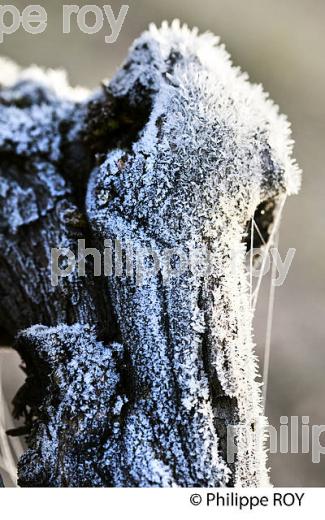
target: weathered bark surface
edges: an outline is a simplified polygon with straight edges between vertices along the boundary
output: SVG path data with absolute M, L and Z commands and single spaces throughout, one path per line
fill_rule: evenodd
M 77 132 L 69 142 L 67 134 L 74 125 L 74 116 L 82 123 L 82 108 L 78 119 L 79 104 L 62 102 L 48 87 L 41 84 L 36 80 L 22 81 L 18 80 L 12 88 L 2 88 L 0 95 L 0 325 L 9 337 L 15 337 L 19 331 L 40 323 L 50 331 L 52 326 L 62 324 L 66 326 L 92 324 L 92 340 L 95 335 L 106 343 L 106 349 L 110 352 L 112 338 L 117 335 L 113 322 L 107 292 L 100 280 L 92 275 L 91 262 L 86 263 L 87 277 L 80 277 L 76 271 L 64 278 L 59 276 L 54 286 L 51 277 L 51 248 L 67 248 L 78 256 L 78 239 L 84 239 L 87 247 L 92 247 L 92 239 L 83 207 L 82 194 L 85 190 L 87 169 L 91 163 L 90 153 Z M 50 416 L 44 411 L 47 401 L 57 394 L 55 385 L 51 385 L 51 371 L 43 358 L 49 344 L 45 333 L 38 351 L 32 352 L 19 340 L 16 347 L 25 363 L 27 375 L 26 383 L 16 396 L 14 403 L 14 415 L 25 417 L 26 427 L 10 434 L 29 434 L 34 426 L 35 432 L 28 440 L 31 447 L 35 441 L 37 447 L 45 442 L 42 427 L 50 422 Z M 19 485 L 75 485 L 86 482 L 91 485 L 85 470 L 84 481 L 79 473 L 79 482 L 67 475 L 63 464 L 56 474 L 53 470 L 58 461 L 51 459 L 52 467 L 43 459 L 41 447 L 39 453 L 43 469 L 39 474 L 39 464 L 33 462 L 37 454 L 29 450 L 26 456 L 30 463 L 20 462 Z M 62 440 L 61 452 L 68 456 L 72 451 L 72 442 Z M 62 418 L 61 426 L 64 430 L 70 420 L 69 416 Z M 69 351 L 62 359 L 63 363 L 68 363 Z M 71 334 L 75 339 L 76 335 L 73 328 Z
M 4 89 L 0 98 L 0 115 L 1 119 L 0 146 L 1 161 L 0 168 L 0 326 L 12 335 L 33 324 L 55 325 L 59 323 L 101 323 L 102 328 L 107 329 L 109 311 L 102 288 L 93 278 L 78 277 L 76 272 L 67 278 L 59 278 L 57 286 L 53 286 L 51 280 L 51 248 L 67 248 L 77 253 L 77 239 L 86 239 L 91 246 L 91 238 L 82 205 L 79 201 L 77 190 L 81 185 L 78 178 L 76 188 L 64 177 L 67 167 L 70 175 L 81 170 L 77 161 L 65 145 L 65 127 L 72 117 L 72 110 L 79 109 L 71 103 L 64 103 L 48 93 L 46 88 L 31 82 L 27 86 L 22 82 L 10 90 Z M 78 152 L 81 161 L 84 157 L 80 145 Z M 96 306 L 96 298 L 101 304 Z
M 111 83 L 83 103 L 66 101 L 38 81 L 19 82 L 0 91 L 0 326 L 17 339 L 16 347 L 26 365 L 27 383 L 15 398 L 15 414 L 25 414 L 29 448 L 18 465 L 20 486 L 183 486 L 262 485 L 268 482 L 263 441 L 256 424 L 262 414 L 251 330 L 252 317 L 245 268 L 245 242 L 250 245 L 250 222 L 255 213 L 263 236 L 267 239 L 274 212 L 285 193 L 295 192 L 298 172 L 292 162 L 288 128 L 262 93 L 256 91 L 231 65 L 225 53 L 210 36 L 201 37 L 175 25 L 146 33 L 134 45 L 128 59 Z M 137 280 L 138 258 L 132 257 L 133 274 L 114 272 L 112 277 L 93 277 L 89 261 L 87 277 L 79 277 L 76 270 L 52 287 L 49 268 L 52 248 L 67 248 L 76 253 L 79 238 L 85 238 L 88 246 L 104 251 L 104 240 L 117 240 L 143 255 L 142 278 Z M 181 274 L 169 276 L 165 268 L 154 272 L 145 269 L 149 248 L 160 261 L 172 249 L 169 266 L 178 264 L 177 255 L 199 253 L 198 264 L 185 267 Z M 227 429 L 231 424 L 239 427 L 235 460 L 227 460 Z M 207 269 L 205 253 L 211 261 Z
M 104 454 L 116 436 L 120 435 L 121 411 L 126 400 L 122 378 L 123 370 L 123 347 L 116 343 L 107 344 L 98 341 L 95 327 L 77 324 L 70 326 L 65 325 L 54 328 L 35 326 L 21 333 L 18 337 L 16 348 L 26 360 L 32 377 L 36 377 L 46 391 L 40 402 L 32 402 L 31 406 L 39 417 L 33 427 L 28 449 L 19 462 L 19 484 L 23 486 L 64 486 L 68 487 L 81 486 L 93 487 L 100 486 L 110 486 L 114 484 L 114 477 L 104 463 Z M 36 394 L 37 401 L 40 394 Z

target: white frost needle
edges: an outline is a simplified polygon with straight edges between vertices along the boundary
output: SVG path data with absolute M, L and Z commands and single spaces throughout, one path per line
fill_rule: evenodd
M 266 243 L 259 229 L 259 228 L 256 223 L 255 219 L 253 217 L 252 221 L 253 219 L 253 225 L 255 229 L 256 229 L 261 240 L 264 246 L 266 245 Z
M 280 201 L 272 228 L 272 230 L 267 244 L 264 249 L 263 258 L 259 275 L 256 287 L 252 295 L 252 310 L 254 314 L 256 306 L 261 284 L 264 271 L 267 259 L 269 254 L 270 248 L 274 245 L 274 241 L 280 225 L 283 209 L 287 196 L 285 195 Z
M 250 302 L 252 301 L 253 281 L 253 255 L 254 235 L 254 222 L 255 224 L 254 218 L 252 218 L 251 225 L 251 232 L 250 251 Z
M 266 332 L 264 355 L 263 382 L 263 401 L 264 413 L 265 413 L 267 393 L 268 381 L 269 375 L 270 359 L 271 341 L 273 318 L 274 311 L 275 289 L 275 284 L 274 282 L 276 274 L 276 261 L 273 259 L 272 264 L 271 277 L 269 295 Z M 274 247 L 278 248 L 279 240 L 279 229 L 276 233 L 274 241 Z

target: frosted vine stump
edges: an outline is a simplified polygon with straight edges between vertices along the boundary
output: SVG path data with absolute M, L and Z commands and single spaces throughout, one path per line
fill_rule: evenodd
M 26 306 L 26 318 L 22 324 L 17 316 L 7 316 L 2 326 L 14 323 L 18 350 L 26 363 L 31 385 L 24 390 L 23 409 L 38 384 L 41 389 L 32 402 L 30 446 L 20 463 L 20 485 L 83 486 L 259 486 L 268 484 L 264 438 L 257 426 L 264 422 L 252 334 L 252 316 L 245 263 L 249 224 L 255 214 L 266 239 L 285 197 L 299 190 L 300 172 L 293 159 L 289 125 L 260 87 L 249 83 L 247 76 L 233 66 L 223 46 L 210 34 L 200 35 L 175 21 L 172 25 L 153 26 L 134 43 L 126 61 L 112 81 L 82 101 L 64 100 L 39 73 L 23 83 L 15 78 L 1 96 L 0 122 L 5 120 L 0 129 L 0 156 L 5 162 L 5 184 L 0 179 L 0 213 L 6 217 L 9 211 L 6 187 L 10 182 L 18 215 L 3 227 L 0 243 L 12 243 L 31 264 L 38 265 L 38 252 L 21 247 L 20 227 L 25 226 L 30 236 L 45 239 L 45 261 L 54 239 L 75 246 L 81 228 L 89 243 L 103 250 L 106 240 L 117 240 L 138 250 L 152 250 L 161 260 L 168 250 L 181 251 L 185 258 L 203 250 L 209 255 L 209 270 L 204 272 L 201 256 L 195 269 L 188 264 L 178 276 L 168 276 L 165 270 L 147 273 L 141 283 L 125 274 L 99 280 L 66 278 L 55 291 L 47 285 L 44 270 L 41 297 L 48 309 L 45 319 L 38 319 L 30 280 L 16 275 L 12 278 Z M 18 217 L 22 191 L 30 206 L 45 189 L 47 206 L 22 224 Z M 237 426 L 237 452 L 233 462 L 227 458 L 227 427 Z M 53 192 L 48 173 L 55 177 L 61 193 Z M 69 214 L 63 228 L 60 208 L 63 203 Z M 37 131 L 42 137 L 35 149 L 33 139 L 37 115 Z M 14 309 L 15 293 L 12 289 L 6 307 Z M 64 311 L 71 301 L 73 312 Z M 0 290 L 8 285 L 0 278 Z

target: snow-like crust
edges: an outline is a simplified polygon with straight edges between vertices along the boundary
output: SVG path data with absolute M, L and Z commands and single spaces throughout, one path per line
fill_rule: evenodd
M 128 148 L 108 150 L 106 158 L 91 176 L 87 200 L 88 217 L 99 239 L 110 238 L 132 243 L 134 248 L 151 247 L 161 257 L 168 248 L 177 247 L 186 254 L 205 245 L 210 255 L 210 274 L 188 268 L 180 275 L 165 280 L 164 272 L 146 277 L 141 285 L 124 276 L 112 278 L 110 285 L 113 306 L 119 322 L 123 344 L 105 345 L 97 340 L 95 331 L 86 325 L 60 325 L 54 328 L 36 326 L 22 333 L 20 339 L 51 367 L 53 379 L 44 408 L 48 422 L 39 422 L 34 444 L 21 461 L 21 477 L 27 481 L 66 485 L 59 478 L 64 473 L 70 484 L 157 486 L 223 486 L 230 482 L 244 486 L 259 486 L 269 484 L 263 438 L 258 427 L 264 422 L 252 334 L 252 312 L 249 299 L 244 244 L 246 225 L 261 202 L 271 198 L 279 205 L 283 198 L 299 190 L 300 172 L 292 157 L 292 143 L 289 124 L 259 86 L 250 84 L 246 75 L 232 65 L 229 56 L 217 38 L 209 34 L 200 35 L 175 21 L 171 26 L 165 23 L 159 29 L 153 26 L 134 43 L 126 64 L 107 87 L 115 98 L 121 98 L 135 108 L 151 98 L 150 115 L 138 137 Z M 38 194 L 28 188 L 28 172 L 24 173 L 27 187 L 20 188 L 16 182 L 0 178 L 0 214 L 12 233 L 38 219 L 52 207 L 51 199 L 70 191 L 54 169 L 62 162 L 59 123 L 72 117 L 74 103 L 86 98 L 88 93 L 70 89 L 62 73 L 41 71 L 34 67 L 24 71 L 7 60 L 0 60 L 0 151 L 35 162 L 39 189 L 45 191 L 44 208 L 37 207 Z M 78 436 L 69 427 L 65 433 L 76 449 L 75 453 L 67 453 L 61 469 L 51 476 L 57 463 L 62 433 L 60 427 L 62 417 L 70 414 Z M 235 465 L 225 459 L 225 430 L 231 424 L 239 425 Z M 128 373 L 130 389 L 127 397 L 119 392 L 121 354 L 133 370 Z M 89 446 L 81 461 L 78 447 Z M 61 398 L 52 401 L 54 386 Z M 102 445 L 101 433 L 108 440 Z
M 140 400 L 126 421 L 130 429 L 129 446 L 140 445 L 132 467 L 138 479 L 166 482 L 167 468 L 158 463 L 149 468 L 147 462 L 153 458 L 148 439 L 148 415 L 153 416 L 159 436 L 157 442 L 166 453 L 167 467 L 176 458 L 181 466 L 180 448 L 172 449 L 170 440 L 181 423 L 187 431 L 186 448 L 192 452 L 193 485 L 200 485 L 200 476 L 205 485 L 222 485 L 227 481 L 228 465 L 221 455 L 216 424 L 223 413 L 213 404 L 212 387 L 217 382 L 221 387 L 220 394 L 237 402 L 237 425 L 246 425 L 238 433 L 238 449 L 234 479 L 237 485 L 267 485 L 268 479 L 263 439 L 257 424 L 264 422 L 252 334 L 252 312 L 250 307 L 243 241 L 247 222 L 251 219 L 258 204 L 273 197 L 278 203 L 287 195 L 297 193 L 300 183 L 300 171 L 293 159 L 289 124 L 259 85 L 251 85 L 246 75 L 232 65 L 228 53 L 212 34 L 199 35 L 176 21 L 170 26 L 165 22 L 160 29 L 153 26 L 134 43 L 124 66 L 108 86 L 115 97 L 126 98 L 131 105 L 141 104 L 141 96 L 151 96 L 152 106 L 149 118 L 137 140 L 128 150 L 116 149 L 111 151 L 102 165 L 93 172 L 89 187 L 87 205 L 90 219 L 102 239 L 116 238 L 125 243 L 132 242 L 134 248 L 150 247 L 162 256 L 166 248 L 181 246 L 185 252 L 207 244 L 211 257 L 212 272 L 204 277 L 190 271 L 164 284 L 160 275 L 152 276 L 140 287 L 126 277 L 111 279 L 111 295 L 121 328 L 123 342 L 130 352 L 138 385 L 150 388 L 147 403 Z M 161 425 L 170 424 L 175 386 L 180 400 L 172 431 L 165 435 Z M 202 350 L 208 348 L 210 370 L 205 369 Z M 182 484 L 182 479 L 173 476 L 173 483 Z M 205 472 L 209 463 L 210 473 Z
M 66 100 L 78 102 L 84 101 L 89 96 L 89 92 L 86 88 L 80 87 L 71 87 L 68 81 L 66 72 L 62 70 L 49 69 L 45 70 L 35 65 L 23 69 L 10 59 L 4 57 L 0 57 L 0 85 L 4 87 L 9 88 L 19 82 L 30 82 L 37 83 L 43 87 L 53 91 L 58 96 L 63 100 Z
M 73 487 L 82 485 L 95 487 L 106 485 L 99 470 L 101 463 L 101 443 L 106 433 L 107 429 L 117 424 L 121 408 L 125 402 L 125 398 L 118 394 L 117 389 L 120 377 L 116 369 L 116 361 L 121 355 L 123 346 L 113 343 L 110 347 L 96 340 L 95 331 L 88 325 L 77 324 L 72 326 L 62 325 L 53 328 L 37 325 L 21 333 L 17 341 L 24 341 L 25 348 L 34 359 L 38 357 L 48 366 L 49 382 L 46 398 L 42 406 L 42 414 L 48 418 L 46 424 L 41 421 L 35 426 L 34 442 L 20 460 L 20 479 L 26 482 L 38 482 L 39 486 L 62 487 L 66 486 Z

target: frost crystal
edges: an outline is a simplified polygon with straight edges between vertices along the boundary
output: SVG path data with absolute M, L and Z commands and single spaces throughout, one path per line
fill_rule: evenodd
M 5 295 L 0 306 L 4 326 L 20 331 L 16 347 L 27 365 L 27 378 L 22 401 L 16 400 L 16 409 L 25 412 L 29 404 L 32 427 L 28 449 L 19 463 L 20 486 L 259 486 L 268 484 L 265 449 L 259 425 L 264 422 L 252 332 L 252 315 L 245 259 L 249 222 L 259 212 L 266 239 L 286 196 L 298 192 L 301 174 L 293 159 L 289 124 L 259 86 L 250 84 L 246 75 L 231 65 L 230 57 L 212 34 L 201 34 L 177 23 L 153 26 L 134 43 L 126 62 L 110 83 L 87 99 L 87 93 L 69 88 L 62 73 L 42 72 L 35 68 L 24 71 L 1 59 L 0 90 L 0 258 L 6 258 L 0 271 L 0 289 Z M 97 284 L 93 277 L 78 279 L 74 272 L 59 283 L 57 288 L 50 287 L 47 268 L 51 247 L 70 247 L 74 253 L 81 231 L 102 247 L 105 239 L 117 240 L 138 250 L 151 249 L 162 260 L 168 251 L 175 251 L 169 262 L 178 266 L 180 252 L 187 258 L 203 247 L 207 253 L 210 268 L 204 272 L 203 257 L 170 276 L 170 264 L 157 272 L 145 273 L 140 283 L 124 272 Z M 229 427 L 237 427 L 236 455 L 233 461 L 228 458 Z M 83 217 L 87 188 L 86 209 L 90 227 Z
M 106 438 L 110 437 L 112 424 L 118 423 L 121 409 L 126 400 L 119 393 L 120 377 L 117 373 L 117 365 L 120 361 L 123 350 L 120 344 L 111 344 L 110 348 L 96 340 L 95 332 L 87 325 L 82 326 L 78 324 L 70 327 L 64 325 L 54 328 L 35 326 L 21 333 L 18 338 L 18 347 L 25 358 L 31 358 L 37 366 L 42 366 L 42 379 L 45 384 L 45 397 L 39 411 L 40 419 L 35 422 L 31 445 L 20 461 L 19 484 L 24 486 L 33 481 L 33 485 L 54 487 L 69 486 L 98 486 L 109 485 L 109 477 L 105 479 L 104 472 L 100 470 L 101 460 L 103 456 L 101 447 Z
M 233 483 L 246 486 L 265 485 L 268 481 L 262 435 L 258 435 L 256 425 L 262 415 L 252 333 L 252 317 L 244 259 L 247 225 L 259 205 L 270 200 L 277 206 L 286 194 L 297 193 L 301 173 L 291 157 L 292 145 L 288 123 L 260 86 L 249 83 L 247 76 L 232 66 L 229 56 L 213 35 L 200 35 L 175 21 L 170 27 L 165 22 L 160 30 L 153 26 L 135 42 L 124 66 L 107 87 L 107 92 L 136 108 L 149 96 L 151 105 L 148 117 L 134 142 L 111 150 L 91 177 L 87 200 L 88 216 L 101 239 L 118 239 L 139 248 L 150 247 L 161 258 L 166 248 L 181 247 L 188 252 L 205 244 L 212 260 L 209 276 L 201 276 L 190 269 L 166 282 L 161 273 L 153 275 L 140 286 L 127 277 L 112 277 L 110 291 L 125 346 L 133 365 L 134 404 L 125 418 L 129 454 L 136 448 L 131 474 L 139 485 L 224 485 L 231 469 Z M 239 426 L 235 464 L 226 464 L 226 428 L 231 424 Z M 152 464 L 156 452 L 160 462 Z M 236 252 L 236 269 L 232 260 Z

